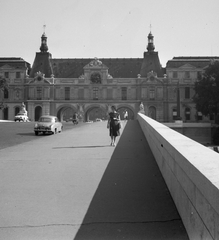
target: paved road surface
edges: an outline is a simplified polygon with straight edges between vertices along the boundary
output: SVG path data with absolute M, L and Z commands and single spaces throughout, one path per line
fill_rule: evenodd
M 90 124 L 86 124 L 81 128 L 77 128 L 55 135 L 50 138 L 41 138 L 18 145 L 0 150 L 0 188 L 1 192 L 0 205 L 1 212 L 0 219 L 0 240 L 46 240 L 113 239 L 172 239 L 183 240 L 188 238 L 184 228 L 151 152 L 137 121 L 129 121 L 125 126 L 116 148 L 109 146 L 110 140 L 106 126 L 106 122 L 101 122 Z
M 19 144 L 30 141 L 38 139 L 42 137 L 45 138 L 49 137 L 49 135 L 41 135 L 35 136 L 34 131 L 34 122 L 17 122 L 0 120 L 0 149 L 1 149 Z M 86 123 L 81 123 L 77 125 L 73 125 L 72 122 L 63 122 L 64 131 L 66 131 L 70 129 L 77 128 L 82 126 Z

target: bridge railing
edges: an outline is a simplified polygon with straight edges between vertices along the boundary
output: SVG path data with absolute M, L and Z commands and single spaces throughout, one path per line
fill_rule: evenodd
M 194 240 L 207 239 L 219 239 L 219 154 L 173 130 L 162 124 L 140 113 L 138 115 L 138 120 L 151 149 L 162 174 L 168 187 L 186 229 L 190 239 Z M 162 201 L 162 199 L 158 199 L 158 201 Z

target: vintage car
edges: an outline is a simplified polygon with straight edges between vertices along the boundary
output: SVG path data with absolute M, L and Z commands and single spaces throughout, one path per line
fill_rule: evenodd
M 16 122 L 20 121 L 18 122 L 28 122 L 29 120 L 28 121 L 28 116 L 24 113 L 19 113 L 14 117 L 14 121 Z
M 45 133 L 55 134 L 59 132 L 62 132 L 63 128 L 63 124 L 60 122 L 56 116 L 46 115 L 40 117 L 38 122 L 35 123 L 34 129 L 35 135 L 38 135 L 40 133 L 47 134 Z

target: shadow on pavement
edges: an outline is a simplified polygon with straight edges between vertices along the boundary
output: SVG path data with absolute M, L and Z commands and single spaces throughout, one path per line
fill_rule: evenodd
M 109 240 L 120 239 L 167 239 L 188 240 L 187 234 L 169 192 L 146 140 L 137 121 L 128 121 L 125 127 L 108 165 L 91 202 L 82 224 L 75 237 L 74 240 L 99 239 Z
M 27 133 L 18 133 L 15 135 L 26 136 L 35 136 L 35 133 L 33 132 L 29 133 L 31 132 Z
M 79 146 L 73 147 L 75 146 L 63 147 L 55 147 L 52 149 L 56 149 L 69 148 L 96 148 L 109 147 L 113 147 L 109 145 L 98 145 L 100 146 L 96 145 L 98 146 L 92 145 L 94 146 Z

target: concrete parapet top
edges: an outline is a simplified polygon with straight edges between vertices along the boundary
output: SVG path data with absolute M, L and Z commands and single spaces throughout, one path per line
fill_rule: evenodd
M 169 122 L 171 123 L 161 123 L 168 127 L 174 128 L 175 127 L 187 127 L 187 128 L 191 127 L 195 128 L 193 127 L 197 128 L 206 127 L 211 127 L 211 123 L 183 123 L 185 122 L 180 123 L 176 123 L 172 122 L 173 123 Z

